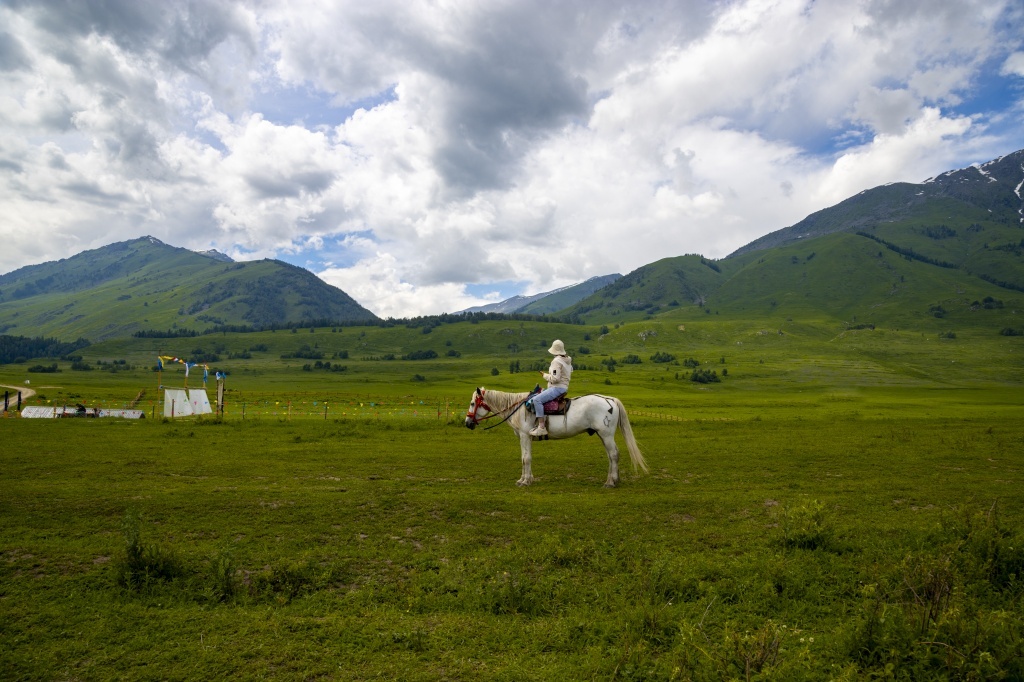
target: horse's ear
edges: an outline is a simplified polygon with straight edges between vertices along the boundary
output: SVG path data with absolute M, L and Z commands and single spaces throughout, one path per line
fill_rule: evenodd
M 476 393 L 477 395 L 481 395 L 482 391 L 482 387 L 477 387 L 476 389 Z

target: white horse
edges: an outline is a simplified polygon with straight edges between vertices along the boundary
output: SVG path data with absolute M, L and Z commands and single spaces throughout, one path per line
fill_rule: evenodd
M 625 408 L 618 398 L 600 395 L 588 395 L 574 398 L 566 415 L 549 415 L 547 427 L 550 439 L 564 439 L 584 433 L 599 435 L 606 449 L 609 461 L 609 473 L 604 487 L 615 487 L 619 482 L 618 459 L 619 452 L 615 440 L 616 429 L 621 429 L 629 452 L 634 470 L 649 471 L 647 464 L 635 440 Z M 534 480 L 531 469 L 533 436 L 528 433 L 533 426 L 534 418 L 523 406 L 530 393 L 508 393 L 479 387 L 474 393 L 466 415 L 465 426 L 473 430 L 482 420 L 500 416 L 518 434 L 521 446 L 522 466 L 522 475 L 516 484 L 520 486 L 530 485 Z

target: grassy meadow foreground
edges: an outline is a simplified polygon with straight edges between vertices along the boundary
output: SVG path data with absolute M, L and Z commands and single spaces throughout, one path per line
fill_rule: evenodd
M 152 356 L 220 345 L 231 387 L 226 420 L 0 420 L 0 670 L 11 679 L 697 679 L 1022 679 L 1024 673 L 1024 372 L 1020 340 L 965 330 L 941 338 L 935 330 L 828 330 L 824 326 L 746 327 L 734 320 L 640 321 L 606 331 L 570 325 L 468 324 L 421 329 L 310 330 L 174 340 L 130 339 L 84 349 L 81 355 L 98 369 L 31 376 L 37 404 L 76 402 L 122 406 L 147 388 L 142 404 L 159 415 Z M 530 368 L 555 336 L 577 349 L 574 393 L 607 392 L 623 399 L 652 472 L 645 476 L 624 468 L 621 488 L 602 489 L 607 466 L 600 443 L 586 437 L 534 445 L 534 487 L 518 489 L 519 447 L 508 427 L 470 432 L 460 422 L 474 385 L 525 391 L 539 376 Z M 280 358 L 306 346 L 345 370 L 317 369 L 310 358 Z M 690 381 L 690 358 L 725 377 L 708 385 Z M 0 366 L 0 384 L 23 385 L 24 367 Z M 419 348 L 436 348 L 436 358 L 400 359 Z
M 653 468 L 651 476 L 627 476 L 620 490 L 601 489 L 606 466 L 600 446 L 585 439 L 537 445 L 535 468 L 541 481 L 531 489 L 517 489 L 518 451 L 506 428 L 482 433 L 431 421 L 225 422 L 7 421 L 4 425 L 2 488 L 3 668 L 12 678 L 61 679 L 224 677 L 434 679 L 586 679 L 857 678 L 867 673 L 898 677 L 1020 678 L 1023 634 L 1020 618 L 1024 551 L 1021 456 L 1024 431 L 1019 415 L 964 405 L 954 393 L 933 396 L 932 413 L 890 418 L 784 415 L 740 420 L 634 421 Z

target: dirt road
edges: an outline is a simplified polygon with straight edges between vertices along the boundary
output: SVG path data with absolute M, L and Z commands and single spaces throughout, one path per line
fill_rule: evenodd
M 20 391 L 22 395 L 22 404 L 37 393 L 37 392 L 28 386 L 0 385 L 0 391 L 7 389 L 11 390 L 12 395 L 10 397 L 12 404 L 17 405 L 17 392 Z

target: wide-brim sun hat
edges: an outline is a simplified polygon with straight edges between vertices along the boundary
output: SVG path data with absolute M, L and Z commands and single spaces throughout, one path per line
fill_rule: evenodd
M 549 349 L 548 352 L 554 355 L 564 355 L 566 354 L 563 342 L 560 340 L 555 340 L 552 345 Z

